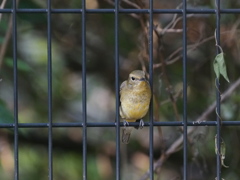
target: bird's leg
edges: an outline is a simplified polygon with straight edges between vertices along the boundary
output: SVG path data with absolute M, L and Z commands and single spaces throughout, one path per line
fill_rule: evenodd
M 140 119 L 139 123 L 139 127 L 141 130 L 144 126 L 144 121 L 141 119 Z

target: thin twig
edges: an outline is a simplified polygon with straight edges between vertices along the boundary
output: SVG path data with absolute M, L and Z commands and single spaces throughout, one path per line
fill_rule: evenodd
M 4 40 L 1 47 L 0 52 L 0 68 L 1 68 L 3 61 L 6 51 L 9 41 L 11 37 L 12 31 L 12 16 L 11 14 L 9 21 L 7 30 L 5 35 Z M 3 5 L 4 6 L 2 2 L 1 7 L 1 9 Z M 1 20 L 2 15 L 2 13 L 0 18 Z
M 177 91 L 173 97 L 176 102 L 177 100 L 182 94 L 182 89 L 178 91 L 178 93 Z M 161 106 L 166 104 L 172 101 L 171 100 L 170 98 L 167 99 L 161 102 Z
M 141 7 L 137 5 L 137 4 L 132 2 L 128 0 L 122 0 L 122 2 L 124 2 L 129 5 L 137 9 L 141 9 Z
M 140 19 L 140 16 L 135 13 L 130 13 L 129 15 L 138 20 Z M 115 2 L 114 2 L 110 0 L 105 0 L 106 2 L 113 6 L 115 6 Z M 119 5 L 119 8 L 121 8 L 123 7 Z
M 172 58 L 177 54 L 179 54 L 182 50 L 183 48 L 181 47 L 176 50 L 170 55 L 166 58 L 165 63 L 166 65 L 170 65 L 174 63 L 179 60 L 181 60 L 179 59 L 183 56 L 182 55 L 176 56 L 178 57 Z M 188 45 L 188 47 L 186 48 L 190 49 L 186 52 L 189 53 L 194 50 L 201 45 L 209 41 L 214 39 L 214 36 L 212 36 L 207 38 L 206 38 L 200 42 L 197 43 L 192 45 Z M 162 63 L 156 63 L 158 64 L 154 64 L 153 67 L 154 68 L 158 68 L 162 66 Z M 224 34 L 232 32 L 230 31 L 226 31 L 224 32 L 220 33 L 223 34 Z
M 0 50 L 0 69 L 2 64 L 2 63 L 4 55 L 5 55 L 7 44 L 8 46 L 8 42 L 9 40 L 11 35 L 11 31 L 12 19 L 10 15 L 10 17 L 11 19 L 9 20 L 8 29 L 6 32 L 3 43 Z M 3 0 L 1 4 L 0 9 L 3 9 L 5 7 L 6 1 L 7 0 Z M 2 13 L 0 13 L 0 23 L 2 19 Z
M 4 9 L 5 5 L 7 0 L 3 0 L 0 6 L 0 9 Z M 0 13 L 0 23 L 2 18 L 2 13 Z
M 160 33 L 165 34 L 165 32 L 169 29 L 171 29 L 169 28 L 173 25 L 177 18 L 178 14 L 174 14 L 174 15 L 170 23 L 167 25 L 166 26 L 162 31 L 162 32 Z M 182 6 L 182 3 L 181 3 L 175 8 L 178 9 Z
M 156 33 L 156 34 L 158 38 L 158 59 L 160 59 L 162 64 L 161 71 L 162 69 L 162 72 L 163 80 L 166 85 L 166 89 L 169 95 L 170 100 L 171 100 L 175 116 L 178 122 L 179 120 L 180 122 L 180 119 L 177 106 L 173 93 L 173 89 L 168 76 L 167 73 L 166 69 L 166 65 L 163 57 L 160 57 L 161 47 L 161 38 L 162 36 L 156 32 L 156 30 L 153 31 Z

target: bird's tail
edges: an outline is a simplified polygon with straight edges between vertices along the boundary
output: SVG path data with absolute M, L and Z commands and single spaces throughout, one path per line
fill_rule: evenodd
M 133 127 L 124 127 L 122 130 L 122 143 L 127 144 L 129 143 L 130 136 L 133 129 Z

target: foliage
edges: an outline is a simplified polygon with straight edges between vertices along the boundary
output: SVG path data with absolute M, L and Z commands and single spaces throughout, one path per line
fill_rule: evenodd
M 218 79 L 220 77 L 220 73 L 225 79 L 225 80 L 229 82 L 228 75 L 227 77 L 227 72 L 225 63 L 224 56 L 223 52 L 219 53 L 215 58 L 214 63 L 214 70 Z

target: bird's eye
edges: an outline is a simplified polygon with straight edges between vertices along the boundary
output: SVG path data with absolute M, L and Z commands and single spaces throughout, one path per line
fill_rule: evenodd
M 130 78 L 134 81 L 136 79 L 133 77 Z

